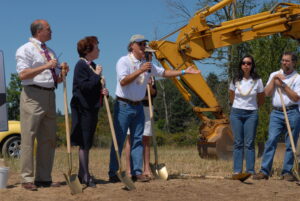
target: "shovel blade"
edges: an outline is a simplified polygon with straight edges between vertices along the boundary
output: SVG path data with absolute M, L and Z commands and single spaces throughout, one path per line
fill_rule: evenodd
M 154 178 L 166 180 L 168 179 L 168 174 L 167 169 L 165 165 L 166 164 L 161 163 L 163 164 L 151 164 L 150 162 L 150 166 L 152 174 L 156 177 Z
M 64 175 L 66 182 L 68 185 L 71 191 L 72 196 L 73 195 L 76 194 L 81 193 L 83 192 L 83 188 L 76 174 L 71 174 L 73 175 L 65 174 L 64 172 Z
M 300 176 L 299 172 L 300 172 L 299 168 L 299 164 L 297 160 L 295 159 L 294 160 L 294 165 L 292 171 L 292 172 L 294 176 L 297 180 L 299 183 L 300 179 L 300 177 L 299 174 Z M 294 156 L 294 158 L 298 157 L 296 156 Z
M 127 176 L 125 171 L 117 171 L 116 174 L 123 184 L 125 184 L 125 186 L 126 186 L 128 190 L 132 190 L 136 189 L 136 188 L 132 180 Z
M 168 178 L 168 174 L 167 169 L 165 165 L 166 164 L 159 164 L 157 165 L 158 169 L 157 169 L 159 177 L 164 180 L 167 180 Z

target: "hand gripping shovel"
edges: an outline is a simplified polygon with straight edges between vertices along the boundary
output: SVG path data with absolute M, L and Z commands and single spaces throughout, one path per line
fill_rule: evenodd
M 168 178 L 168 174 L 166 166 L 163 163 L 161 164 L 158 163 L 158 159 L 157 144 L 155 132 L 154 133 L 153 126 L 154 125 L 153 116 L 152 103 L 150 90 L 150 86 L 148 83 L 147 88 L 149 105 L 149 108 L 151 124 L 152 135 L 153 143 L 155 158 L 155 162 L 154 164 L 150 164 L 150 167 L 153 175 L 157 178 L 164 179 L 162 180 L 167 180 Z
M 63 78 L 64 96 L 64 109 L 65 117 L 66 135 L 67 147 L 68 159 L 68 163 L 69 169 L 67 174 L 65 173 L 64 172 L 64 176 L 69 187 L 70 187 L 71 193 L 72 194 L 82 193 L 83 191 L 83 189 L 81 183 L 80 183 L 77 175 L 76 174 L 72 174 L 72 158 L 70 144 L 70 130 L 69 125 L 68 108 L 67 99 L 66 82 L 65 77 L 63 72 Z M 64 67 L 63 70 L 64 71 L 65 71 Z
M 294 175 L 298 181 L 300 180 L 299 173 L 298 160 L 297 158 L 295 145 L 291 130 L 290 123 L 289 125 L 289 120 L 287 115 L 286 108 L 284 104 L 284 102 L 281 90 L 280 88 L 277 88 L 280 98 L 284 114 L 287 128 L 290 141 L 294 157 L 294 165 L 292 171 Z
M 116 173 L 116 174 L 118 177 L 125 185 L 128 189 L 128 190 L 132 190 L 136 189 L 134 184 L 131 179 L 127 176 L 125 171 L 122 170 L 122 166 L 120 157 L 119 152 L 117 141 L 114 128 L 111 114 L 109 105 L 108 100 L 106 96 L 104 96 L 104 100 L 107 112 L 109 122 L 111 131 L 112 137 L 113 142 L 116 155 L 119 167 L 119 169 Z M 104 87 L 104 82 L 101 78 L 101 82 Z

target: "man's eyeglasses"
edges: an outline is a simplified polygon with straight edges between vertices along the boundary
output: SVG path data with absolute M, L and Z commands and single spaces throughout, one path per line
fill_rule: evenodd
M 138 42 L 136 43 L 140 46 L 146 46 L 147 45 L 146 42 Z
M 242 62 L 242 65 L 252 65 L 252 62 Z

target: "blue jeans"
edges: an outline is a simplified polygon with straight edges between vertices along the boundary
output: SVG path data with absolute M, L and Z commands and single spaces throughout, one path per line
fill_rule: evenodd
M 283 168 L 281 174 L 290 173 L 293 167 L 294 158 L 288 134 L 283 112 L 275 110 L 271 111 L 269 127 L 268 139 L 265 145 L 261 167 L 261 172 L 267 175 L 270 175 L 272 167 L 274 155 L 277 147 L 277 144 L 280 134 L 285 134 L 285 140 L 286 150 L 284 160 Z M 297 141 L 300 128 L 300 114 L 298 108 L 290 110 L 287 111 L 289 121 L 291 128 L 294 141 L 296 146 Z
M 120 157 L 122 152 L 123 147 L 127 134 L 128 127 L 130 130 L 131 152 L 131 171 L 132 175 L 138 175 L 142 174 L 143 162 L 143 153 L 142 136 L 144 129 L 144 113 L 142 104 L 135 106 L 119 100 L 117 100 L 114 106 L 114 124 L 117 141 Z M 117 162 L 115 150 L 112 143 L 110 155 L 109 176 L 111 177 L 116 175 L 116 172 L 119 168 L 118 162 Z
M 233 169 L 234 173 L 241 173 L 243 170 L 243 159 L 245 155 L 246 165 L 246 172 L 254 174 L 255 172 L 254 165 L 255 167 L 255 147 L 254 145 L 258 120 L 258 110 L 248 110 L 233 108 L 231 109 L 230 118 L 231 126 L 234 137 L 234 141 L 233 162 L 234 162 Z

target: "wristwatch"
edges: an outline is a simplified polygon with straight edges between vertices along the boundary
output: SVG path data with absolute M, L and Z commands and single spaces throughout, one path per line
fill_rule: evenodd
M 281 89 L 282 87 L 283 89 L 287 86 L 286 83 L 283 82 L 281 85 Z

